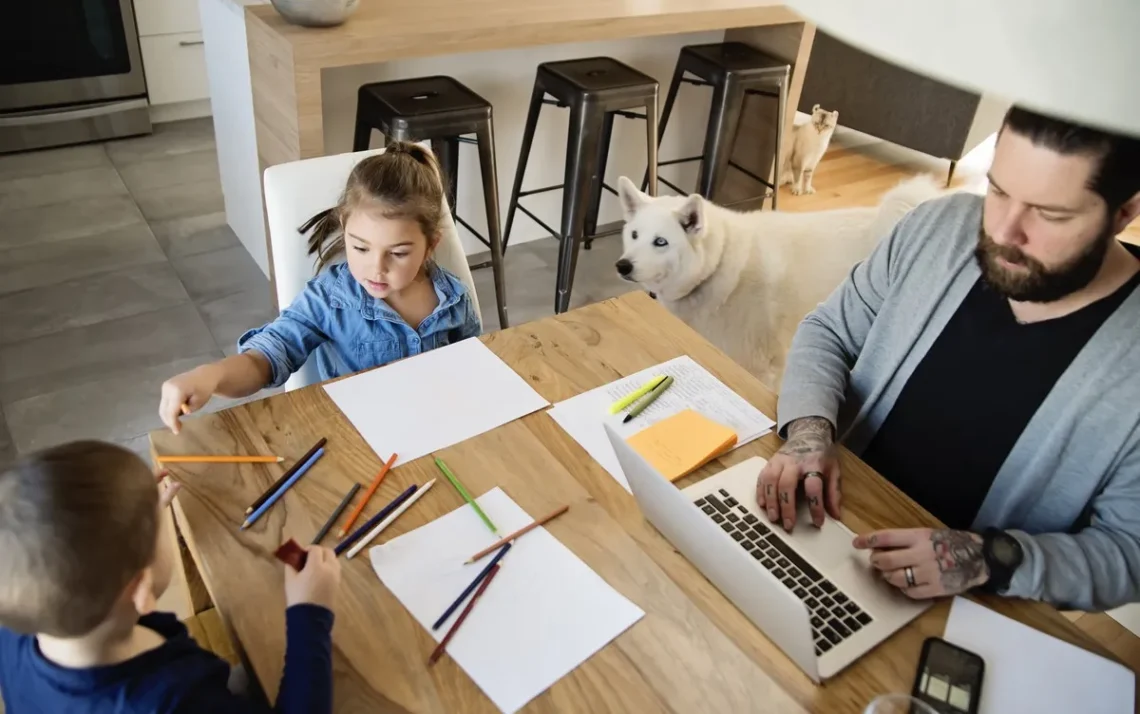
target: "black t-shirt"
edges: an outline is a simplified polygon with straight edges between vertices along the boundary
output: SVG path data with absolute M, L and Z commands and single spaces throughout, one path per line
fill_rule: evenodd
M 970 528 L 998 472 L 1032 416 L 1080 350 L 1140 282 L 1140 272 L 1114 293 L 1067 316 L 1030 324 L 1018 324 L 1007 300 L 979 279 L 910 377 L 881 427 L 862 455 L 862 459 L 948 526 L 957 529 Z

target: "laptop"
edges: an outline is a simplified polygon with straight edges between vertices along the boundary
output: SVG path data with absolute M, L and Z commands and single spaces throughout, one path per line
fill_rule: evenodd
M 605 430 L 640 508 L 650 522 L 779 648 L 816 682 L 830 678 L 926 610 L 931 603 L 913 601 L 882 580 L 870 566 L 868 553 L 852 548 L 853 532 L 829 517 L 821 528 L 812 525 L 806 505 L 800 504 L 796 528 L 790 534 L 768 520 L 756 503 L 756 480 L 766 461 L 757 456 L 680 491 L 639 455 L 607 424 Z

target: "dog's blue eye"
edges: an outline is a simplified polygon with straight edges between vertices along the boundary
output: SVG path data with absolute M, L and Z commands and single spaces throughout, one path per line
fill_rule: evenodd
M 668 241 L 661 237 L 656 237 L 653 242 L 653 246 L 658 247 L 665 247 L 668 245 Z
M 637 231 L 631 231 L 631 240 L 635 240 L 639 237 Z

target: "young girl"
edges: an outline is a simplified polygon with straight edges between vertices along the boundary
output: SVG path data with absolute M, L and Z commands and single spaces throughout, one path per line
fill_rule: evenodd
M 470 296 L 461 282 L 430 259 L 439 240 L 443 206 L 442 180 L 434 154 L 415 144 L 392 143 L 385 153 L 362 160 L 353 170 L 338 205 L 311 218 L 299 231 L 309 234 L 309 253 L 318 255 L 318 274 L 276 320 L 239 337 L 238 354 L 179 375 L 163 383 L 159 412 L 163 422 L 177 434 L 180 414 L 200 410 L 214 393 L 236 399 L 285 382 L 315 350 L 319 377 L 324 380 L 375 367 L 480 334 L 480 322 Z M 346 262 L 332 263 L 343 253 Z

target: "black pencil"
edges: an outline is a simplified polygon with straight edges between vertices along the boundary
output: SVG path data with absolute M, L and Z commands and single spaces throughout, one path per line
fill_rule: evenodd
M 512 547 L 512 543 L 506 543 L 454 602 L 447 609 L 432 626 L 431 630 L 437 630 L 472 593 Z
M 334 548 L 334 552 L 338 557 L 349 548 L 358 540 L 385 518 L 416 492 L 418 486 L 413 484 L 394 499 L 379 512 L 338 543 Z
M 343 512 L 360 488 L 360 483 L 354 483 L 311 542 L 311 545 L 317 545 L 326 536 L 333 525 Z
M 252 504 L 246 509 L 244 515 L 248 515 L 252 513 L 262 505 L 286 482 L 294 475 L 296 471 L 310 459 L 316 451 L 325 446 L 327 439 L 322 437 L 314 446 L 299 459 L 268 489 Z

